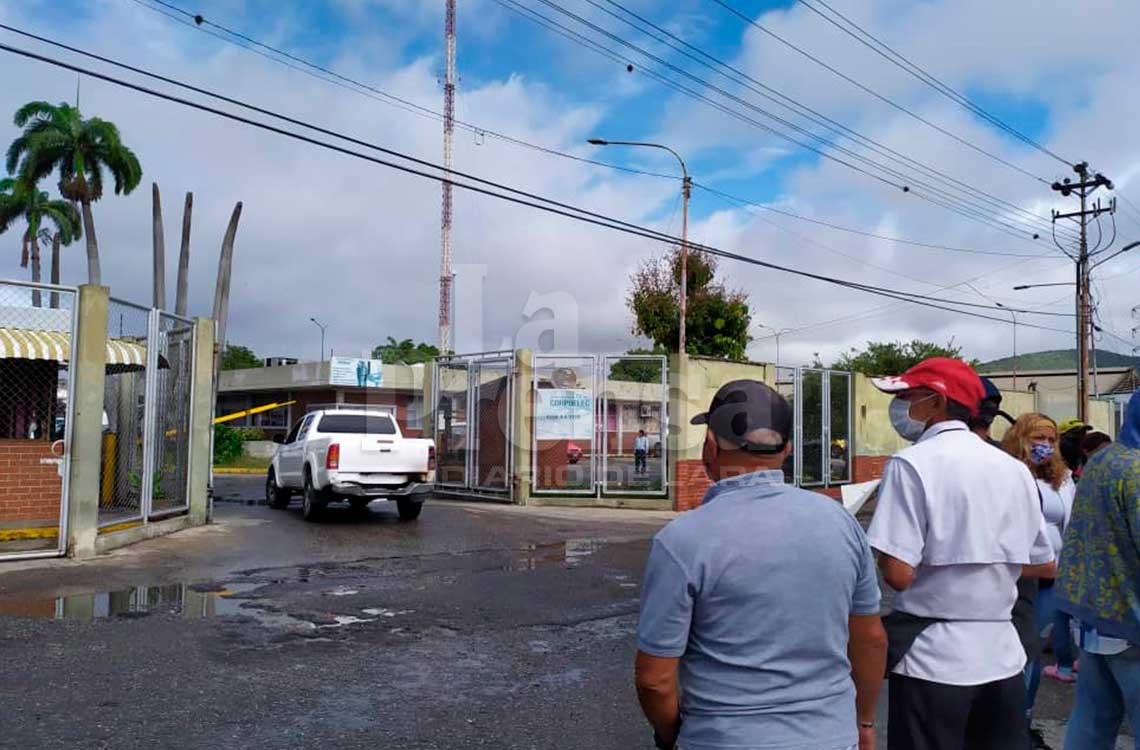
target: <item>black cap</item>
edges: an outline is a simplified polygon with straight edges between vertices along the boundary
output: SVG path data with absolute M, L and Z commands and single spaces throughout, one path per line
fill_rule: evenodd
M 706 424 L 715 435 L 751 452 L 772 454 L 782 451 L 791 433 L 793 421 L 792 409 L 784 397 L 766 384 L 758 381 L 741 379 L 729 382 L 722 386 L 713 397 L 709 410 L 692 417 L 691 425 Z M 770 441 L 758 442 L 749 441 L 744 436 L 761 429 L 774 431 L 779 437 L 779 442 Z

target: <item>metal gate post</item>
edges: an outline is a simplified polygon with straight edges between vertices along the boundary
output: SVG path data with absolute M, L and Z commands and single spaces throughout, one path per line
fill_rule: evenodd
M 152 308 L 148 314 L 148 326 L 145 375 L 143 427 L 143 464 L 140 482 L 140 505 L 143 524 L 148 523 L 152 512 L 153 494 L 153 482 L 155 471 L 155 459 L 157 440 L 157 414 L 155 403 L 157 397 L 159 352 L 160 311 Z
M 825 488 L 830 486 L 831 408 L 830 390 L 831 370 L 824 369 L 821 375 L 822 380 L 821 389 L 821 424 L 822 428 L 821 443 L 821 477 Z
M 794 424 L 793 471 L 793 480 L 794 486 L 798 487 L 802 484 L 803 462 L 803 390 L 802 386 L 803 368 L 797 366 L 794 370 L 793 396 L 795 405 Z

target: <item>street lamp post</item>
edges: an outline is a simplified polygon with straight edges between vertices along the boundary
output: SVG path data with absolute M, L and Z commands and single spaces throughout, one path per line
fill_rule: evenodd
M 687 236 L 688 214 L 692 183 L 685 163 L 681 156 L 673 149 L 662 144 L 646 142 L 624 141 L 612 141 L 599 138 L 592 138 L 587 141 L 590 145 L 600 146 L 617 145 L 624 146 L 653 148 L 663 150 L 668 152 L 676 158 L 680 165 L 683 177 L 682 192 L 683 201 L 682 210 L 681 260 L 679 311 L 680 317 L 678 351 L 682 354 L 686 352 L 687 287 L 687 272 L 688 250 Z
M 1012 387 L 1015 392 L 1018 387 L 1018 365 L 1017 340 L 1017 317 L 1015 312 L 1002 303 L 995 300 L 995 304 L 999 307 L 1005 310 L 1011 315 L 1013 330 L 1013 358 Z
M 780 359 L 780 340 L 781 336 L 794 330 L 790 328 L 777 329 L 777 328 L 762 323 L 757 325 L 761 328 L 766 328 L 773 331 L 773 335 L 776 343 L 776 359 L 777 379 L 779 375 Z
M 320 361 L 324 362 L 325 356 L 325 334 L 327 325 L 320 323 L 315 317 L 311 317 L 309 320 L 319 327 L 321 332 L 321 356 Z

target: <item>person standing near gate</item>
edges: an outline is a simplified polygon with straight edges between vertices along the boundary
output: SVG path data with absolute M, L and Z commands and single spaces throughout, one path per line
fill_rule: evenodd
M 915 444 L 897 453 L 885 466 L 876 511 L 868 531 L 870 545 L 879 552 L 883 578 L 896 592 L 892 613 L 884 621 L 889 637 L 889 750 L 1006 750 L 1026 747 L 1024 667 L 1027 659 L 1011 619 L 1020 574 L 1051 574 L 1055 567 L 1033 477 L 1021 462 L 977 438 L 967 426 L 986 394 L 980 378 L 966 363 L 953 359 L 931 357 L 898 376 L 873 380 L 878 389 L 894 395 L 889 414 L 897 433 Z
M 880 593 L 870 547 L 858 522 L 838 503 L 825 496 L 785 485 L 781 467 L 790 450 L 792 411 L 785 398 L 763 383 L 738 379 L 719 388 L 708 411 L 693 418 L 692 423 L 708 425 L 702 455 L 707 474 L 715 483 L 706 493 L 700 507 L 674 520 L 655 537 L 648 559 L 641 597 L 635 679 L 640 704 L 654 730 L 657 748 L 767 750 L 873 750 L 875 710 L 884 671 L 887 642 L 879 616 Z
M 644 429 L 638 431 L 638 434 L 634 441 L 635 473 L 647 473 L 647 458 L 649 447 L 649 441 Z

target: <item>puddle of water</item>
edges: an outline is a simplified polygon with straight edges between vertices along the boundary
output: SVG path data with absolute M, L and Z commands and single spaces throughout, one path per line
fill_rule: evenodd
M 93 621 L 102 619 L 142 617 L 154 614 L 168 614 L 190 619 L 238 616 L 248 617 L 268 628 L 307 632 L 356 624 L 374 623 L 380 619 L 412 614 L 415 610 L 393 610 L 385 608 L 368 608 L 361 611 L 368 618 L 351 615 L 333 615 L 330 621 L 313 621 L 274 610 L 265 599 L 245 596 L 268 584 L 252 582 L 229 582 L 216 589 L 182 583 L 159 586 L 138 586 L 116 591 L 83 593 L 50 599 L 9 600 L 0 603 L 0 615 Z M 334 596 L 356 595 L 356 590 L 340 587 L 328 593 Z
M 606 543 L 596 539 L 574 539 L 559 543 L 532 545 L 527 545 L 501 569 L 508 571 L 531 571 L 546 567 L 575 567 L 583 560 L 603 548 Z

